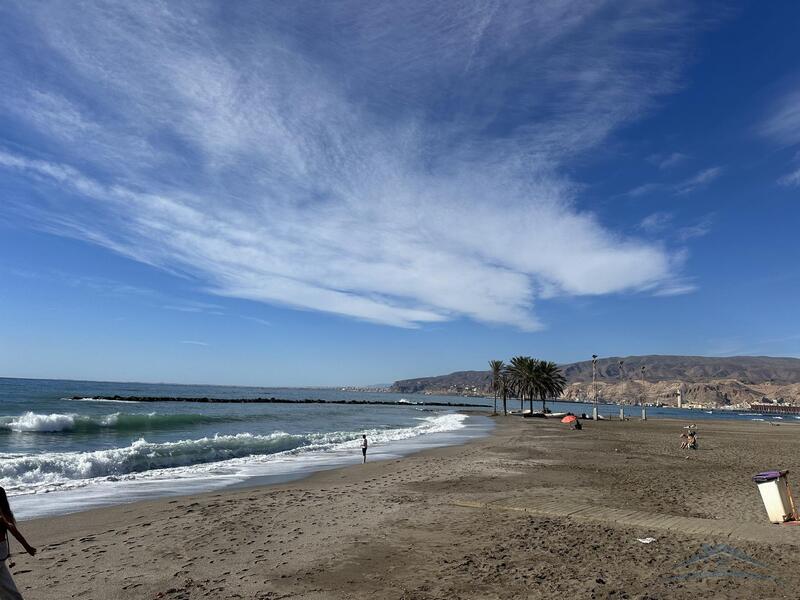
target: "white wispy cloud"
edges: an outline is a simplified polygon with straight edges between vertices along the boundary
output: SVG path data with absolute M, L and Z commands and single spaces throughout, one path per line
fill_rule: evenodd
M 770 116 L 761 124 L 761 133 L 785 145 L 794 145 L 800 143 L 800 90 L 794 90 L 780 97 L 771 110 Z
M 574 205 L 576 187 L 563 173 L 572 158 L 597 146 L 617 127 L 637 117 L 677 84 L 689 13 L 682 4 L 655 0 L 630 6 L 599 3 L 323 3 L 238 3 L 223 14 L 212 5 L 153 2 L 86 6 L 10 4 L 6 45 L 23 35 L 35 41 L 41 55 L 23 56 L 9 45 L 0 59 L 4 90 L 0 108 L 36 132 L 42 142 L 0 151 L 0 166 L 44 191 L 10 199 L 14 209 L 50 232 L 81 238 L 137 260 L 192 278 L 207 292 L 406 327 L 464 317 L 532 329 L 541 326 L 533 309 L 537 297 L 673 289 L 680 261 L 660 244 L 617 234 Z M 32 61 L 48 76 L 32 79 Z M 695 187 L 717 176 L 708 172 Z
M 645 231 L 651 233 L 658 233 L 670 226 L 673 220 L 673 214 L 663 211 L 658 211 L 647 216 L 640 222 L 639 227 Z
M 219 305 L 208 303 L 189 301 L 185 301 L 180 303 L 172 303 L 163 305 L 162 308 L 168 310 L 189 313 L 198 313 L 222 316 L 226 314 Z
M 628 191 L 625 195 L 633 198 L 647 195 L 659 190 L 664 189 L 664 184 L 652 182 L 648 183 L 645 183 L 635 187 Z
M 671 213 L 663 211 L 659 211 L 646 216 L 639 224 L 639 228 L 649 233 L 656 234 L 667 235 L 667 234 L 679 242 L 683 243 L 691 239 L 701 237 L 707 235 L 711 230 L 713 220 L 711 215 L 707 215 L 691 224 L 685 225 L 675 224 L 675 216 Z
M 698 286 L 693 281 L 688 279 L 684 280 L 677 279 L 672 281 L 667 285 L 661 287 L 653 293 L 655 294 L 653 295 L 665 297 L 689 294 L 698 290 Z
M 655 192 L 660 191 L 681 195 L 690 193 L 711 183 L 722 175 L 724 168 L 720 166 L 716 166 L 703 169 L 692 176 L 686 179 L 673 183 L 651 182 L 642 184 L 623 194 L 633 198 L 648 195 Z
M 266 326 L 272 325 L 268 321 L 254 316 L 227 311 L 219 304 L 200 301 L 170 294 L 150 288 L 130 284 L 102 277 L 84 276 L 57 270 L 36 271 L 13 268 L 5 268 L 0 265 L 0 272 L 10 276 L 28 279 L 34 279 L 86 289 L 97 295 L 136 301 L 147 307 L 192 314 L 200 314 L 248 320 Z
M 770 109 L 770 115 L 761 124 L 760 130 L 761 134 L 784 146 L 795 146 L 800 144 L 800 90 L 792 90 L 779 98 Z M 777 182 L 784 186 L 800 186 L 800 168 L 795 165 L 792 170 L 779 178 Z M 796 153 L 793 162 L 797 163 L 800 158 L 800 153 Z
M 179 343 L 184 344 L 191 345 L 202 346 L 206 347 L 210 345 L 209 343 L 201 341 L 191 340 L 184 340 Z
M 782 185 L 789 186 L 800 186 L 800 168 L 797 169 L 779 178 L 778 182 Z
M 686 194 L 694 191 L 699 188 L 707 185 L 718 178 L 723 173 L 723 168 L 719 166 L 715 166 L 704 169 L 700 171 L 693 176 L 675 185 L 674 189 L 677 194 Z
M 264 319 L 263 319 L 256 317 L 242 315 L 243 319 L 251 321 L 263 326 L 270 326 L 273 324 L 272 323 Z
M 674 152 L 667 154 L 654 154 L 647 159 L 661 170 L 666 170 L 683 163 L 689 158 L 686 154 L 679 152 Z
M 675 230 L 675 237 L 681 242 L 685 242 L 691 239 L 702 237 L 710 233 L 712 229 L 713 219 L 711 215 L 707 215 L 693 224 L 680 227 Z

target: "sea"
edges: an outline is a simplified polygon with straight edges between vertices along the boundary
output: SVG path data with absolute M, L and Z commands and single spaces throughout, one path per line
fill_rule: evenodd
M 428 448 L 462 443 L 490 432 L 493 399 L 311 388 L 273 388 L 0 378 L 0 485 L 7 491 L 17 518 L 27 519 L 146 499 L 294 480 L 318 471 L 361 462 L 360 441 L 363 434 L 369 439 L 369 460 L 395 458 Z M 771 416 L 748 412 L 713 410 L 687 410 L 648 407 L 648 418 L 673 418 L 692 422 L 705 419 L 741 419 L 777 423 L 800 423 L 791 416 Z M 167 402 L 135 402 L 99 399 L 114 396 L 240 399 L 274 397 L 288 400 L 363 401 L 389 404 L 270 404 Z M 591 413 L 591 403 L 551 402 L 547 405 L 555 412 Z M 619 406 L 600 404 L 599 411 L 603 418 L 619 418 Z M 470 415 L 455 407 L 430 406 L 435 402 L 471 404 Z M 639 419 L 641 408 L 626 406 L 626 416 Z M 509 408 L 519 408 L 519 401 L 509 400 Z
M 0 378 L 0 484 L 7 492 L 17 519 L 27 519 L 158 497 L 188 494 L 225 488 L 289 481 L 316 471 L 362 462 L 360 436 L 367 435 L 369 446 L 368 461 L 398 457 L 427 448 L 457 444 L 487 433 L 493 425 L 489 417 L 464 415 L 457 408 L 426 406 L 430 402 L 467 402 L 488 413 L 488 400 L 328 389 L 179 385 Z M 321 399 L 389 402 L 389 405 L 196 403 L 190 402 L 131 402 L 98 399 L 113 396 L 240 398 L 274 397 L 289 400 Z

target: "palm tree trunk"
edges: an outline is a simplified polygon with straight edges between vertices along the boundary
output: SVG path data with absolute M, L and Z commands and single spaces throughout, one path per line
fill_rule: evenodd
M 494 398 L 494 414 L 497 414 L 497 392 L 495 389 Z
M 531 392 L 529 397 L 529 401 L 530 411 L 531 415 L 533 415 L 533 402 L 534 396 L 533 392 Z
M 507 393 L 505 390 L 503 393 L 503 404 L 504 416 L 507 416 Z
M 546 413 L 546 395 L 542 394 L 541 401 L 542 399 L 542 412 L 545 413 Z

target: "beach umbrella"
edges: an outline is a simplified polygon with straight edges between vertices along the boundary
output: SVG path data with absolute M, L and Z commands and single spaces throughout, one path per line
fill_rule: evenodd
M 571 423 L 577 421 L 577 417 L 574 415 L 568 415 L 564 417 L 561 420 L 562 423 Z

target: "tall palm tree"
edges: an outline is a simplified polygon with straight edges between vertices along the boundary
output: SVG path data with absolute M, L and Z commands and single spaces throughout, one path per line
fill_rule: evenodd
M 551 397 L 555 398 L 561 396 L 566 386 L 566 379 L 561 370 L 556 363 L 549 361 L 538 361 L 537 368 L 537 391 L 542 402 L 542 411 L 546 412 L 546 398 Z
M 500 379 L 500 392 L 502 396 L 504 416 L 507 416 L 507 396 L 514 390 L 511 386 L 511 380 L 510 375 L 508 371 L 508 367 L 506 366 L 501 374 Z
M 508 371 L 511 387 L 514 391 L 515 395 L 520 399 L 520 413 L 522 413 L 524 408 L 524 400 L 528 389 L 525 375 L 527 362 L 531 360 L 531 357 L 521 356 L 516 356 L 511 359 Z
M 494 392 L 494 414 L 497 414 L 497 402 L 498 394 L 500 391 L 501 381 L 501 377 L 505 366 L 503 360 L 490 360 L 489 365 L 491 370 L 492 380 L 492 388 Z
M 520 399 L 521 405 L 521 412 L 524 406 L 524 401 L 527 395 L 530 402 L 530 410 L 533 414 L 533 401 L 534 395 L 537 395 L 538 385 L 538 375 L 537 366 L 539 361 L 529 356 L 518 356 L 511 359 L 510 371 L 514 387 Z
M 540 361 L 534 358 L 526 357 L 523 374 L 526 383 L 525 387 L 529 398 L 529 404 L 530 414 L 533 415 L 533 404 L 534 396 L 540 396 L 542 384 L 540 376 L 539 367 Z

